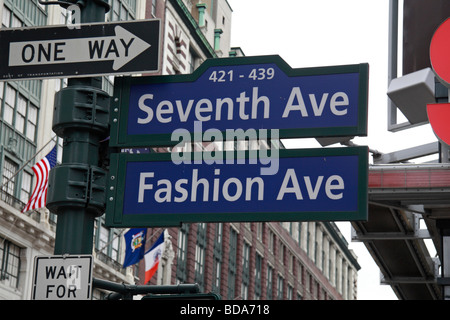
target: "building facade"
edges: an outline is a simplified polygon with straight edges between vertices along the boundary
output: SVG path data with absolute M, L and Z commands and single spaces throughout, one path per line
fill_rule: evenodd
M 170 228 L 166 230 L 161 228 L 149 229 L 149 243 L 154 242 L 161 232 L 166 232 L 166 249 L 157 275 L 151 280 L 149 284 L 165 284 L 198 283 L 202 292 L 212 292 L 218 294 L 224 299 L 233 300 L 237 299 L 264 300 L 337 300 L 344 299 L 353 300 L 357 298 L 357 272 L 360 268 L 354 254 L 348 250 L 348 244 L 334 223 L 324 222 L 263 222 L 259 223 L 205 223 L 183 224 L 181 228 Z M 139 265 L 139 278 L 143 280 L 144 264 Z
M 334 224 L 318 222 L 289 223 L 245 223 L 191 224 L 167 230 L 167 244 L 162 263 L 157 275 L 151 281 L 159 284 L 198 283 L 204 292 L 214 291 L 227 299 L 356 299 L 358 263 Z M 0 202 L 0 299 L 30 299 L 34 258 L 38 255 L 52 255 L 55 239 L 56 217 L 45 208 L 21 213 L 33 190 L 35 180 L 31 167 L 49 152 L 55 144 L 59 146 L 58 159 L 62 159 L 62 139 L 56 137 L 51 128 L 52 124 L 54 94 L 67 84 L 67 79 L 48 79 L 44 80 L 0 81 L 0 171 L 1 175 Z M 205 59 L 242 55 L 241 49 L 230 47 L 232 9 L 226 0 L 109 0 L 110 9 L 104 21 L 112 21 L 157 18 L 161 20 L 161 45 L 159 74 L 167 75 L 192 73 Z M 125 247 L 123 239 L 124 230 L 104 227 L 104 217 L 96 219 L 94 239 L 94 277 L 120 283 L 142 284 L 143 263 L 122 269 Z M 41 5 L 38 0 L 0 0 L 1 28 L 12 28 L 66 24 L 70 14 L 58 5 Z M 103 89 L 112 95 L 114 78 L 106 75 L 103 79 Z M 94 289 L 94 299 L 101 299 L 104 293 Z M 149 235 L 160 233 L 161 229 L 150 229 Z M 148 238 L 148 247 L 157 238 Z

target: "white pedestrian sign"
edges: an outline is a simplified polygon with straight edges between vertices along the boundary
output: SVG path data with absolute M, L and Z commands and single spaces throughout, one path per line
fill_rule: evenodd
M 39 256 L 35 258 L 34 274 L 32 292 L 32 300 L 90 300 L 92 297 L 92 273 L 93 259 L 92 255 L 73 255 L 69 256 L 64 255 L 60 256 Z

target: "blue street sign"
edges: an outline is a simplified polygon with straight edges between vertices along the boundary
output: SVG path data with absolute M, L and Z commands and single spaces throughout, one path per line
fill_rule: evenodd
M 198 160 L 194 152 L 192 158 L 176 161 L 171 153 L 132 154 L 124 153 L 112 155 L 106 216 L 107 225 L 117 227 L 171 226 L 186 222 L 292 221 L 313 220 L 367 220 L 367 185 L 368 151 L 366 147 L 279 150 L 279 156 L 247 153 L 244 157 L 239 158 L 233 151 L 229 157 L 227 152 L 223 152 L 223 158 L 210 158 L 202 153 L 203 159 Z M 273 170 L 264 172 L 269 166 Z
M 309 137 L 357 136 L 367 136 L 367 112 L 368 64 L 298 69 L 292 69 L 278 56 L 262 56 L 213 59 L 205 61 L 193 74 L 187 75 L 116 78 L 115 83 L 111 124 L 111 146 L 140 146 L 175 145 L 179 142 L 172 135 L 175 130 L 192 133 L 216 130 L 224 134 L 228 130 L 238 128 L 244 130 L 278 129 L 280 138 Z M 194 140 L 205 139 L 201 136 L 194 136 Z

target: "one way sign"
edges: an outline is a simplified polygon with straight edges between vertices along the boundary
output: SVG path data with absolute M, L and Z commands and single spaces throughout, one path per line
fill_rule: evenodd
M 160 19 L 109 23 L 81 24 L 79 29 L 63 26 L 4 29 L 0 30 L 0 51 L 5 54 L 0 55 L 0 80 L 6 80 L 40 78 L 56 78 L 119 74 L 148 73 L 158 71 L 159 63 Z

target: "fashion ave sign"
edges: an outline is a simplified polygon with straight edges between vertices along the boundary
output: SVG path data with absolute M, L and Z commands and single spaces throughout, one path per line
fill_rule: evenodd
M 343 220 L 363 220 L 367 218 L 367 179 L 368 151 L 367 147 L 350 147 L 348 148 L 330 148 L 287 150 L 279 150 L 279 157 L 275 167 L 273 158 L 270 165 L 277 168 L 269 174 L 261 174 L 261 169 L 270 163 L 260 154 L 253 155 L 249 152 L 242 158 L 235 153 L 234 158 L 226 156 L 221 160 L 209 161 L 208 156 L 204 154 L 202 161 L 194 161 L 195 153 L 191 153 L 193 160 L 174 163 L 170 153 L 129 154 L 125 153 L 112 155 L 107 208 L 107 224 L 111 226 L 163 226 L 178 225 L 182 222 L 261 221 Z

